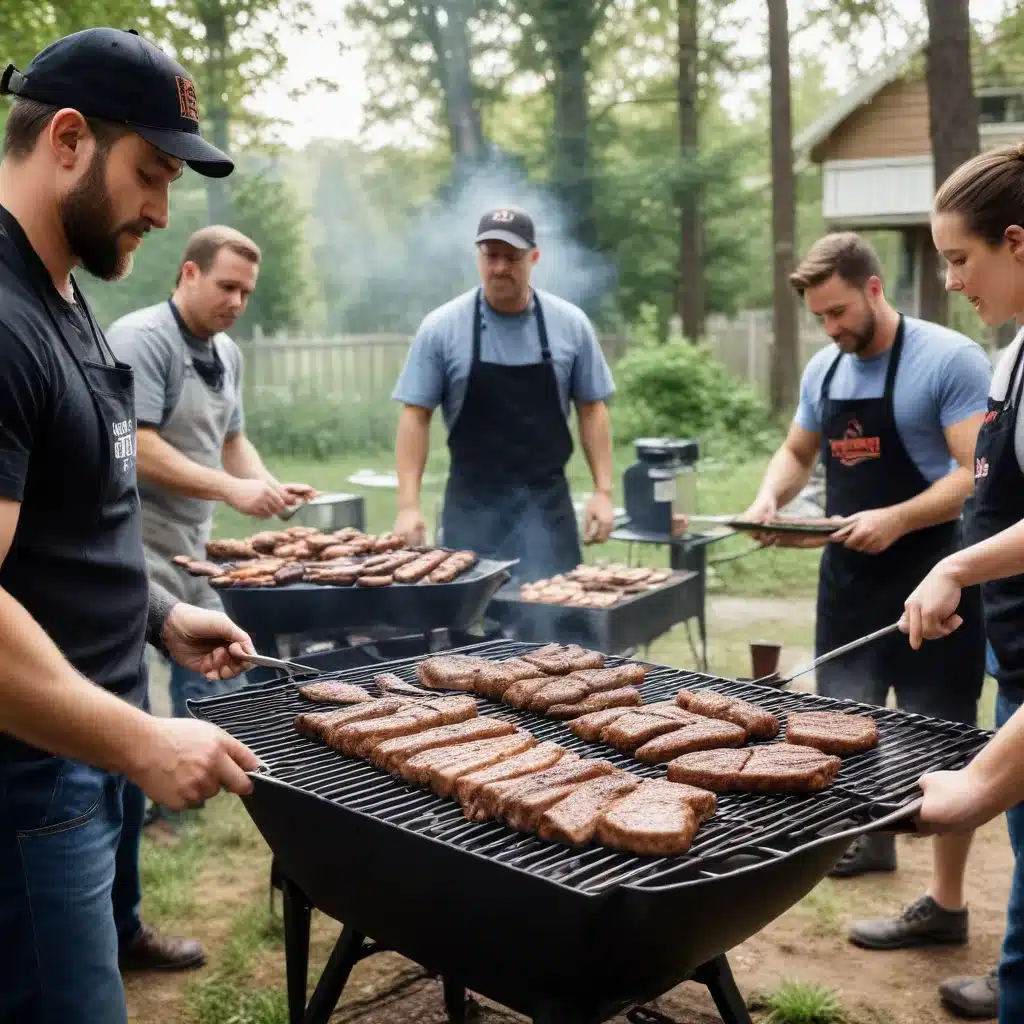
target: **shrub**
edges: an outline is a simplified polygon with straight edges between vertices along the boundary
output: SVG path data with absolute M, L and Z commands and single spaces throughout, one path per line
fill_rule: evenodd
M 730 374 L 706 344 L 689 344 L 677 336 L 662 344 L 658 343 L 653 326 L 643 322 L 633 330 L 633 343 L 616 365 L 617 393 L 615 401 L 614 426 L 617 440 L 628 441 L 647 436 L 694 437 L 704 444 L 729 439 L 729 449 L 739 456 L 762 454 L 775 448 L 779 429 L 766 404 L 750 387 Z

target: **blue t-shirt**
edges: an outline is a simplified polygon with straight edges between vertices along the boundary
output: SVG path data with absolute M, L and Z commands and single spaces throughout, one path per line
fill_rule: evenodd
M 905 316 L 903 348 L 894 386 L 894 407 L 897 431 L 911 459 L 930 484 L 957 468 L 942 430 L 986 409 L 992 369 L 984 349 L 966 336 L 931 322 Z M 868 360 L 849 355 L 843 357 L 830 384 L 831 399 L 882 398 L 891 350 Z M 804 371 L 795 422 L 808 431 L 821 433 L 822 385 L 826 374 L 837 354 L 836 346 L 830 345 L 815 354 Z
M 392 395 L 398 402 L 430 409 L 442 405 L 446 425 L 451 429 L 462 407 L 472 362 L 472 330 L 476 288 L 430 312 L 420 325 Z M 534 289 L 541 302 L 564 415 L 568 418 L 571 400 L 584 403 L 609 399 L 615 391 L 614 381 L 588 317 L 578 307 L 547 292 Z M 540 340 L 532 301 L 526 311 L 512 315 L 499 313 L 482 300 L 481 361 L 511 366 L 538 363 L 541 358 Z

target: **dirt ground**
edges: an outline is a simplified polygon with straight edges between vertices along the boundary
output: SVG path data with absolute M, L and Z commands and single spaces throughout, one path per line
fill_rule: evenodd
M 823 881 L 804 901 L 728 955 L 739 987 L 749 1002 L 786 980 L 816 983 L 837 991 L 852 1024 L 932 1024 L 954 1020 L 940 1006 L 936 985 L 950 975 L 984 973 L 995 964 L 1004 927 L 1006 900 L 1012 863 L 1004 822 L 1001 818 L 978 833 L 969 866 L 970 943 L 964 948 L 876 953 L 860 950 L 847 942 L 848 923 L 860 917 L 886 916 L 919 896 L 928 885 L 932 844 L 926 839 L 900 837 L 898 873 L 839 882 Z M 125 980 L 131 1021 L 146 1024 L 180 1021 L 208 1024 L 185 1011 L 187 986 L 217 974 L 234 920 L 247 907 L 266 906 L 269 854 L 247 819 L 239 819 L 247 838 L 222 856 L 205 859 L 196 887 L 197 906 L 181 920 L 160 921 L 161 928 L 200 937 L 210 954 L 209 965 L 188 975 L 130 976 Z M 387 953 L 364 960 L 354 972 L 333 1021 L 346 1024 L 442 1024 L 446 1021 L 439 982 L 396 954 Z M 782 669 L 792 668 L 810 656 L 809 630 L 792 632 L 795 619 L 806 623 L 813 613 L 810 601 L 749 602 L 718 598 L 713 601 L 712 644 L 722 656 L 731 646 L 730 662 L 740 660 L 743 646 L 728 639 L 733 627 L 747 638 L 789 629 Z M 688 982 L 651 1005 L 681 1024 L 709 1024 L 719 1020 L 705 989 Z M 252 957 L 249 987 L 284 989 L 284 952 L 278 940 Z M 312 983 L 328 956 L 339 925 L 318 915 L 314 923 Z M 489 1022 L 522 1020 L 502 1008 L 483 1002 L 478 1020 Z M 243 1024 L 262 1024 L 287 1020 L 285 1015 L 236 1018 Z

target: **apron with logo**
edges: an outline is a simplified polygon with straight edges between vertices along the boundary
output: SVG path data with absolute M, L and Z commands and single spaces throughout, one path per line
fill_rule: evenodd
M 1019 380 L 1024 359 L 1024 344 L 1020 344 L 1008 382 L 1005 398 L 1000 401 L 989 398 L 988 412 L 977 439 L 975 467 L 975 495 L 971 513 L 965 517 L 965 542 L 971 545 L 981 542 L 1024 519 L 1024 476 L 1018 462 L 1015 444 L 1016 428 L 1024 386 L 1024 381 Z M 999 666 L 998 679 L 1001 689 L 1015 702 L 1024 698 L 1024 576 L 1019 575 L 984 583 L 982 590 L 987 635 Z
M 510 367 L 480 360 L 483 292 L 478 289 L 474 307 L 471 368 L 462 407 L 448 438 L 451 462 L 443 509 L 443 541 L 447 547 L 471 549 L 485 557 L 520 560 L 513 572 L 518 580 L 533 580 L 568 571 L 582 561 L 576 517 L 564 469 L 573 451 L 572 437 L 562 407 L 541 303 L 535 293 L 533 298 L 541 350 L 541 362 Z
M 921 494 L 930 485 L 905 448 L 898 431 L 892 396 L 903 347 L 904 324 L 902 316 L 889 359 L 883 397 L 833 400 L 828 392 L 843 355 L 836 356 L 822 384 L 822 460 L 826 470 L 826 514 L 848 516 L 858 512 L 897 505 Z M 959 548 L 960 528 L 958 520 L 907 533 L 881 554 L 856 552 L 836 542 L 825 547 L 821 563 L 817 604 L 816 653 L 821 655 L 900 619 L 908 596 L 937 562 Z M 959 610 L 965 623 L 954 635 L 925 645 L 912 659 L 922 686 L 974 685 L 984 650 L 979 588 L 966 589 Z M 842 657 L 822 668 L 818 681 L 827 685 L 831 672 L 842 672 Z M 872 658 L 873 671 L 885 674 L 886 658 Z M 905 672 L 904 658 L 894 659 L 894 676 Z M 898 636 L 879 640 L 907 645 L 906 637 Z M 892 678 L 890 685 L 907 684 L 908 680 Z
M 201 560 L 206 559 L 205 546 L 210 537 L 216 502 L 187 496 L 163 487 L 143 481 L 140 485 L 144 537 L 147 564 L 154 579 L 182 600 L 216 610 L 221 608 L 220 599 L 204 579 L 195 579 L 170 561 L 174 556 L 183 554 Z M 181 395 L 157 433 L 162 439 L 191 460 L 207 468 L 221 470 L 223 446 L 236 401 L 236 382 L 229 362 L 223 359 L 223 380 L 219 390 L 208 386 L 197 372 L 177 311 L 170 305 L 179 327 L 184 368 Z

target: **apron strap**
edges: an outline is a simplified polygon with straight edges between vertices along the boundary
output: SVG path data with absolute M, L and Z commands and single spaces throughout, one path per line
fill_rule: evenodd
M 1017 380 L 1021 375 L 1021 368 L 1024 363 L 1024 338 L 1022 338 L 1010 374 L 1004 399 L 1004 409 L 1011 410 L 1016 406 L 1021 395 L 1024 390 L 1024 379 Z
M 893 407 L 893 397 L 896 375 L 902 352 L 903 345 L 905 320 L 903 315 L 899 313 L 899 322 L 890 355 L 885 384 L 884 396 L 889 403 Z
M 831 364 L 823 380 L 821 390 L 821 401 L 823 403 L 829 399 L 829 395 L 831 383 L 844 354 L 840 351 Z
M 539 338 L 541 349 L 542 361 L 549 364 L 552 362 L 552 358 L 549 345 L 546 323 L 542 307 L 538 296 L 534 290 L 533 295 L 535 316 L 537 320 Z
M 480 362 L 481 337 L 482 329 L 482 310 L 483 292 L 482 287 L 477 289 L 474 304 L 474 313 L 472 333 L 472 350 L 471 363 L 475 365 Z

